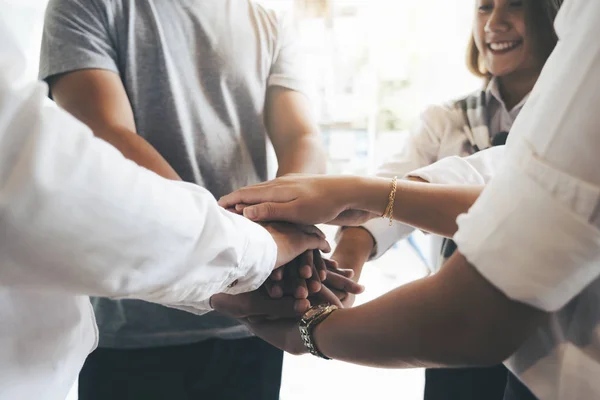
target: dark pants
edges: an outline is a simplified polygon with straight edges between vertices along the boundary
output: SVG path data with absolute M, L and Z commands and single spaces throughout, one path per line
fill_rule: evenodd
M 275 400 L 279 399 L 283 355 L 281 351 L 256 338 L 235 340 L 211 340 L 189 345 L 131 350 L 97 349 L 87 359 L 79 377 L 79 400 L 85 400 L 231 400 L 248 399 Z
M 503 400 L 507 381 L 507 375 L 508 371 L 502 364 L 497 366 L 481 368 L 431 369 L 426 369 L 425 390 L 424 400 Z
M 504 398 L 503 400 L 538 400 L 527 387 L 511 373 L 508 373 L 507 382 Z

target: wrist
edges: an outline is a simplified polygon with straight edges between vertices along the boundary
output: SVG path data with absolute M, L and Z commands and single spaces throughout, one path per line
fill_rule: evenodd
M 340 264 L 340 268 L 351 269 L 355 272 L 353 279 L 357 281 L 362 270 L 363 265 L 368 261 L 375 249 L 375 240 L 371 233 L 366 229 L 362 227 L 346 227 L 341 229 L 338 239 L 338 244 L 331 258 Z
M 326 359 L 332 359 L 326 356 L 318 347 L 315 340 L 314 333 L 317 326 L 318 326 L 332 315 L 338 310 L 337 306 L 329 304 L 322 304 L 311 307 L 303 316 L 298 324 L 301 339 L 303 344 L 308 351 L 315 356 Z
M 339 309 L 332 313 L 325 319 L 315 325 L 312 331 L 312 340 L 322 354 L 331 359 L 336 359 L 337 350 L 333 347 L 336 341 L 335 334 L 333 331 L 347 310 L 345 309 Z M 333 336 L 333 340 L 329 339 Z
M 382 215 L 387 207 L 390 190 L 390 179 L 369 177 L 353 177 L 352 186 L 349 190 L 351 194 L 351 204 L 349 208 L 360 209 L 378 215 Z

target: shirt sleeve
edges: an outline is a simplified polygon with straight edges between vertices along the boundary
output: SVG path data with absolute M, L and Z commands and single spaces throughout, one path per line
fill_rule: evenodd
M 211 295 L 221 292 L 235 294 L 256 289 L 262 284 L 274 267 L 277 249 L 269 233 L 260 226 L 222 209 L 208 191 L 193 184 L 169 181 L 127 160 L 112 146 L 94 137 L 89 129 L 47 99 L 47 86 L 42 83 L 22 83 L 23 58 L 8 31 L 0 23 L 0 36 L 4 38 L 0 51 L 0 260 L 0 286 L 119 298 L 137 298 L 153 302 L 204 310 Z
M 452 121 L 452 116 L 449 110 L 441 106 L 431 106 L 421 116 L 417 129 L 411 133 L 406 145 L 378 168 L 377 177 L 392 178 L 397 175 L 401 179 L 408 173 L 418 168 L 426 166 L 436 161 L 438 157 L 443 135 Z M 376 244 L 372 259 L 379 258 L 384 254 L 397 242 L 407 237 L 414 231 L 414 227 L 396 222 L 390 227 L 388 219 L 378 218 L 369 221 L 362 226 L 372 234 Z
M 442 184 L 465 185 L 484 185 L 488 183 L 502 164 L 504 158 L 505 146 L 496 146 L 476 153 L 470 156 L 466 157 L 453 156 L 444 158 L 432 164 L 408 173 L 406 177 L 418 177 L 430 183 Z
M 550 312 L 559 310 L 600 276 L 600 221 L 598 217 L 600 193 L 600 137 L 598 133 L 600 114 L 594 111 L 594 106 L 600 103 L 600 43 L 596 39 L 600 34 L 600 2 L 574 1 L 564 3 L 555 24 L 559 40 L 557 47 L 548 60 L 528 101 L 512 128 L 507 145 L 504 165 L 468 213 L 458 218 L 459 229 L 454 239 L 459 249 L 483 276 L 510 298 Z
M 309 97 L 314 97 L 314 88 L 307 74 L 306 56 L 303 52 L 299 42 L 297 33 L 290 15 L 272 15 L 275 20 L 276 29 L 274 57 L 267 83 L 268 87 L 277 86 L 296 91 L 304 94 Z
M 40 79 L 45 80 L 53 76 L 73 71 L 92 68 L 109 70 L 118 73 L 117 52 L 110 31 L 110 19 L 111 11 L 108 6 L 109 2 L 103 2 L 103 6 L 98 5 L 95 0 L 50 0 L 46 9 L 41 48 L 39 75 Z

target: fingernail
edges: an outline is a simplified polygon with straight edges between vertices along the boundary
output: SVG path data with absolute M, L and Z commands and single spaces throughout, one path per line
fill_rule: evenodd
M 249 219 L 254 220 L 256 217 L 256 210 L 253 208 L 245 208 L 243 212 L 245 217 Z

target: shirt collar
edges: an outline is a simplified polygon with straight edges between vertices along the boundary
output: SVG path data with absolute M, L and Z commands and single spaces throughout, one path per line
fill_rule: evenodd
M 510 110 L 507 109 L 505 104 L 501 96 L 500 92 L 497 78 L 493 77 L 490 81 L 485 89 L 486 97 L 486 102 L 489 106 L 491 102 L 496 101 L 507 113 L 511 114 L 519 111 L 524 105 L 529 97 L 529 93 L 516 105 Z

